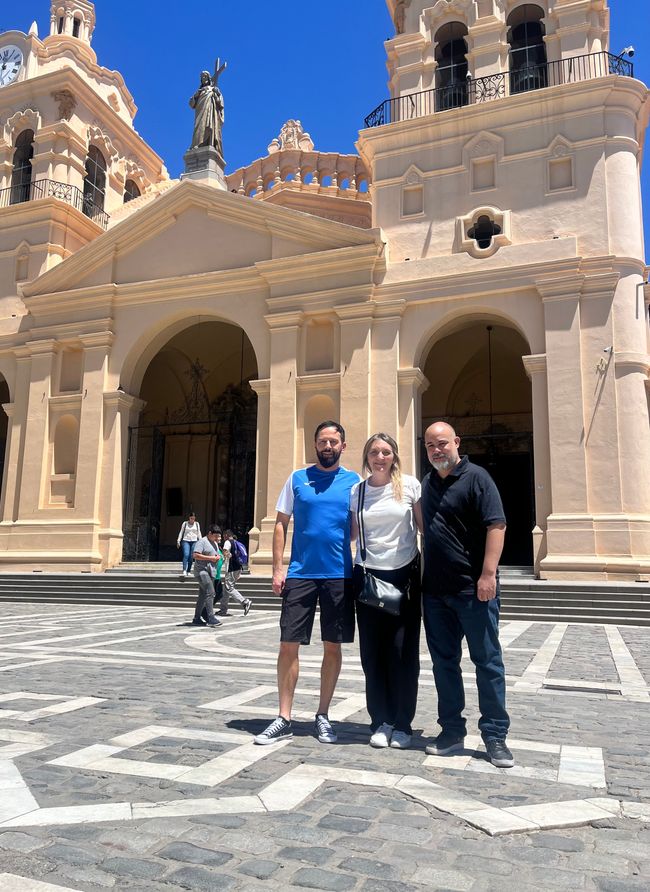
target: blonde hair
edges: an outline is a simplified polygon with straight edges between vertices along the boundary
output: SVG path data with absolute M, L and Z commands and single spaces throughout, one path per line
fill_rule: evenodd
M 379 431 L 368 439 L 363 449 L 362 460 L 362 470 L 372 473 L 368 460 L 370 450 L 373 443 L 378 440 L 382 441 L 390 447 L 393 453 L 393 460 L 390 473 L 394 500 L 398 502 L 402 502 L 403 490 L 402 484 L 401 463 L 397 443 L 390 435 Z

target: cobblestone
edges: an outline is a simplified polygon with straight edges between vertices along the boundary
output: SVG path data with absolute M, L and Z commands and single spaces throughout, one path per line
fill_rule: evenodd
M 277 647 L 277 614 L 232 615 L 219 634 L 200 637 L 179 622 L 188 618 L 180 611 L 161 609 L 154 616 L 138 609 L 56 607 L 56 628 L 46 621 L 26 625 L 23 613 L 50 611 L 42 606 L 0 604 L 0 841 L 0 871 L 85 892 L 104 889 L 170 892 L 183 889 L 258 892 L 302 887 L 345 892 L 413 892 L 421 888 L 459 892 L 548 892 L 561 888 L 589 892 L 633 892 L 650 889 L 650 826 L 642 820 L 644 803 L 650 803 L 650 703 L 576 695 L 569 690 L 517 690 L 517 682 L 535 654 L 506 654 L 515 770 L 497 772 L 480 759 L 438 764 L 426 758 L 423 745 L 435 732 L 435 696 L 425 655 L 414 745 L 409 751 L 375 751 L 367 745 L 367 717 L 358 699 L 337 723 L 342 746 L 323 747 L 314 738 L 312 717 L 295 721 L 296 736 L 288 746 L 245 747 L 264 724 L 276 705 L 271 655 Z M 518 807 L 546 805 L 553 820 L 565 803 L 608 800 L 614 806 L 617 797 L 639 803 L 638 818 L 600 812 L 574 828 L 550 821 L 547 829 L 492 836 L 464 821 L 463 813 L 490 804 L 504 820 L 516 816 Z M 547 676 L 582 681 L 593 652 L 596 676 L 613 683 L 614 666 L 603 627 L 572 626 Z M 14 765 L 24 786 L 36 799 L 42 824 L 3 825 L 5 807 L 21 784 L 3 787 Z M 319 647 L 303 654 L 297 707 L 311 717 L 318 695 Z M 358 697 L 363 685 L 355 647 L 346 648 L 335 704 L 343 716 L 347 697 Z M 11 708 L 29 710 L 83 696 L 106 700 L 27 723 L 6 712 Z M 650 678 L 650 630 L 624 630 L 623 637 L 647 682 Z M 580 784 L 580 748 L 588 747 L 603 764 L 608 788 Z M 85 747 L 118 747 L 124 734 L 128 744 L 98 766 L 73 762 Z M 553 627 L 535 622 L 512 646 L 540 647 Z M 476 734 L 477 703 L 474 685 L 467 683 L 468 733 Z M 68 824 L 63 811 L 46 818 L 48 808 L 86 807 L 88 817 Z M 35 748 L 5 759 L 2 748 L 30 739 Z M 425 799 L 396 782 L 405 777 L 424 783 Z M 192 784 L 178 772 L 197 769 L 215 772 Z M 54 701 L 33 701 L 35 694 L 56 696 Z M 101 809 L 122 807 L 119 819 Z M 473 806 L 453 806 L 459 795 Z M 159 736 L 142 732 L 154 725 Z M 43 666 L 54 655 L 62 661 Z M 563 780 L 557 775 L 564 757 Z

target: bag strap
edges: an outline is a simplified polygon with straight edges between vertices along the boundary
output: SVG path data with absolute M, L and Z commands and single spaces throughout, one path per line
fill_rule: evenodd
M 180 538 L 182 540 L 187 526 L 187 522 L 184 521 L 181 529 Z
M 359 542 L 360 552 L 363 568 L 365 572 L 366 553 L 365 529 L 363 517 L 363 507 L 365 499 L 365 492 L 366 482 L 365 480 L 361 482 L 358 492 L 357 516 L 359 532 Z

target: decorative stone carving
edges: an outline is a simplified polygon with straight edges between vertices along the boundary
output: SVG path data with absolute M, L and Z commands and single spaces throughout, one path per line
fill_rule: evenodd
M 89 126 L 87 131 L 89 144 L 95 144 L 102 152 L 107 162 L 115 162 L 118 158 L 118 153 L 109 136 L 96 124 Z
M 269 155 L 284 149 L 297 149 L 308 152 L 313 151 L 314 144 L 309 134 L 305 132 L 300 121 L 295 119 L 289 119 L 282 127 L 278 138 L 273 139 L 268 148 Z
M 76 98 L 69 89 L 62 89 L 51 94 L 53 99 L 58 103 L 58 111 L 59 119 L 66 120 L 70 120 L 77 103 Z
M 494 207 L 484 206 L 475 209 L 465 216 L 456 218 L 457 242 L 457 251 L 466 252 L 476 258 L 485 258 L 491 256 L 501 247 L 512 244 L 511 233 L 511 214 L 509 210 L 503 211 Z M 477 229 L 483 220 L 491 221 L 494 225 L 494 233 L 489 239 L 488 244 L 481 244 L 482 239 L 477 235 Z
M 393 17 L 395 28 L 397 34 L 403 34 L 405 30 L 405 20 L 406 10 L 410 4 L 411 0 L 397 0 L 397 1 Z
M 21 132 L 26 129 L 31 129 L 36 133 L 40 127 L 41 118 L 40 113 L 37 109 L 29 108 L 25 108 L 17 111 L 5 122 L 4 128 L 4 139 L 9 145 L 13 145 L 15 137 Z

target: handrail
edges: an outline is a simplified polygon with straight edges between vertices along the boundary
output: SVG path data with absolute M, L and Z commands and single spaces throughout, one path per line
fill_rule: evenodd
M 583 55 L 523 68 L 514 68 L 479 78 L 469 78 L 432 89 L 385 100 L 364 119 L 365 128 L 369 128 L 419 117 L 450 109 L 500 99 L 510 95 L 562 84 L 584 81 L 606 76 L 610 74 L 633 77 L 633 65 L 630 61 L 604 51 L 598 53 Z
M 104 229 L 107 229 L 110 217 L 103 209 L 98 206 L 76 186 L 47 179 L 40 179 L 28 183 L 13 185 L 0 191 L 0 208 L 50 197 L 58 199 L 75 208 Z

